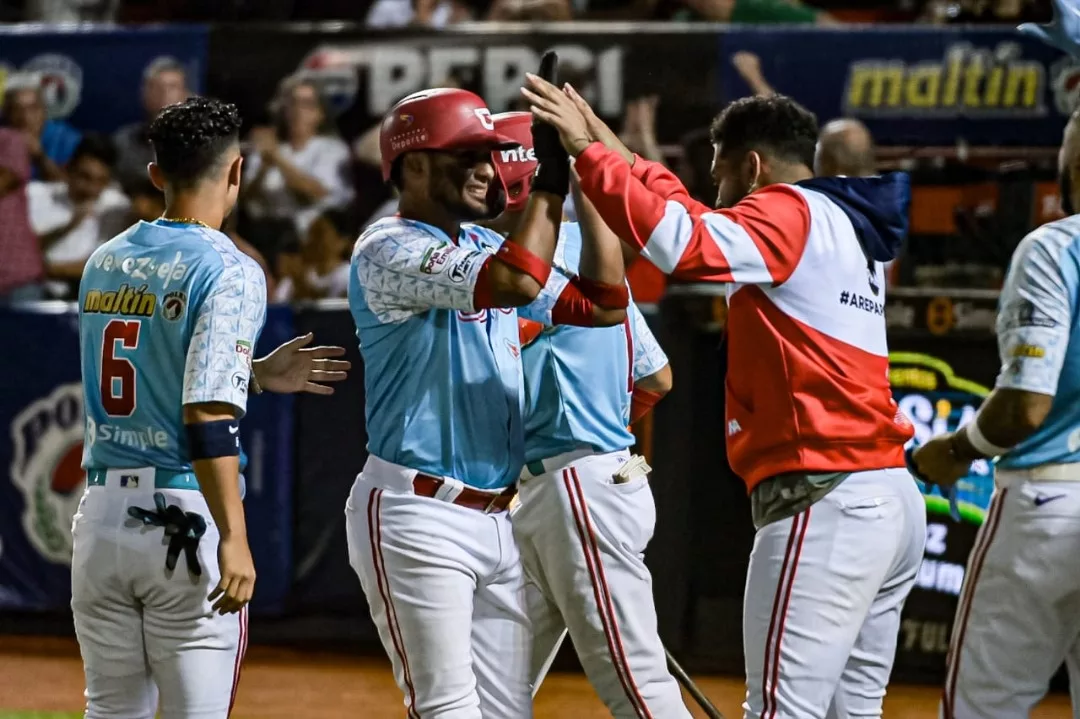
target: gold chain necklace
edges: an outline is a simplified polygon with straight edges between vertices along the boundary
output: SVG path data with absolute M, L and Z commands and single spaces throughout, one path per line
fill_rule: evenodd
M 200 226 L 209 229 L 213 229 L 211 226 L 199 220 L 193 218 L 179 217 L 172 218 L 163 216 L 158 219 L 167 222 L 181 224 L 191 224 Z

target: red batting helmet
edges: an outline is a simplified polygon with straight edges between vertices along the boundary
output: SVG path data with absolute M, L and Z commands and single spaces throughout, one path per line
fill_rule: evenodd
M 535 155 L 531 130 L 532 116 L 527 112 L 507 112 L 493 116 L 496 131 L 511 138 L 518 143 L 519 147 L 496 150 L 493 155 L 495 169 L 504 190 L 506 203 L 505 210 L 516 211 L 524 209 L 526 205 L 533 175 L 538 163 Z
M 394 160 L 407 152 L 418 150 L 444 150 L 495 149 L 516 147 L 516 141 L 497 132 L 490 112 L 481 98 L 465 89 L 437 88 L 413 93 L 400 101 L 384 116 L 380 131 L 380 144 L 383 179 L 389 181 Z

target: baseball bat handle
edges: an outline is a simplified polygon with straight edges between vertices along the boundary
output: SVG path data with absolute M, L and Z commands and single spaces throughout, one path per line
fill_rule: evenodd
M 669 669 L 680 684 L 692 697 L 705 713 L 708 719 L 725 719 L 724 715 L 718 710 L 679 664 L 665 647 L 666 658 Z

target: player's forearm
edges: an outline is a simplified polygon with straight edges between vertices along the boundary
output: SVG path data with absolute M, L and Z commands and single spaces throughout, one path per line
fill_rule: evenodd
M 193 469 L 214 521 L 223 539 L 229 536 L 241 536 L 247 532 L 240 492 L 238 423 L 236 409 L 224 402 L 187 403 L 183 408 L 183 417 Z
M 994 390 L 983 404 L 972 422 L 977 424 L 977 429 L 970 424 L 963 427 L 955 433 L 953 440 L 954 451 L 962 459 L 975 459 L 1000 455 L 1005 452 L 983 452 L 991 446 L 1004 450 L 1010 449 L 1031 436 L 1041 425 L 1049 411 L 1053 397 L 1014 389 L 999 388 Z M 973 432 L 978 439 L 973 440 Z
M 562 199 L 553 194 L 538 192 L 531 196 L 518 230 L 509 237 L 493 258 L 485 262 L 477 288 L 477 307 L 514 307 L 530 304 L 540 293 L 549 278 L 557 233 L 562 215 Z
M 239 468 L 239 456 L 232 456 L 193 461 L 193 468 L 212 517 L 223 539 L 233 536 L 246 536 L 246 524 L 242 500 L 240 495 Z
M 547 192 L 533 192 L 517 230 L 508 237 L 507 242 L 515 244 L 532 254 L 549 266 L 552 262 L 558 230 L 562 220 L 564 198 Z
M 651 192 L 634 177 L 631 166 L 599 143 L 595 143 L 578 155 L 575 164 L 582 193 L 592 202 L 606 225 L 622 240 L 638 251 L 644 249 L 655 227 L 664 216 L 664 200 Z M 636 203 L 641 203 L 641 207 L 635 208 Z
M 622 249 L 622 243 L 618 237 L 605 223 L 590 200 L 581 192 L 579 184 L 575 181 L 572 185 L 574 201 L 582 233 L 582 241 L 579 272 L 581 276 L 595 282 L 621 288 L 625 286 L 625 267 Z

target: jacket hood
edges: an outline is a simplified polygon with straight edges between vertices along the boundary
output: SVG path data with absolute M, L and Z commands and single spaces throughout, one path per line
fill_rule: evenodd
M 911 197 L 910 179 L 906 173 L 892 172 L 872 177 L 834 177 L 814 178 L 795 183 L 798 186 L 824 194 L 842 209 L 852 222 L 857 236 L 869 256 L 875 261 L 886 262 L 896 258 L 908 234 Z

